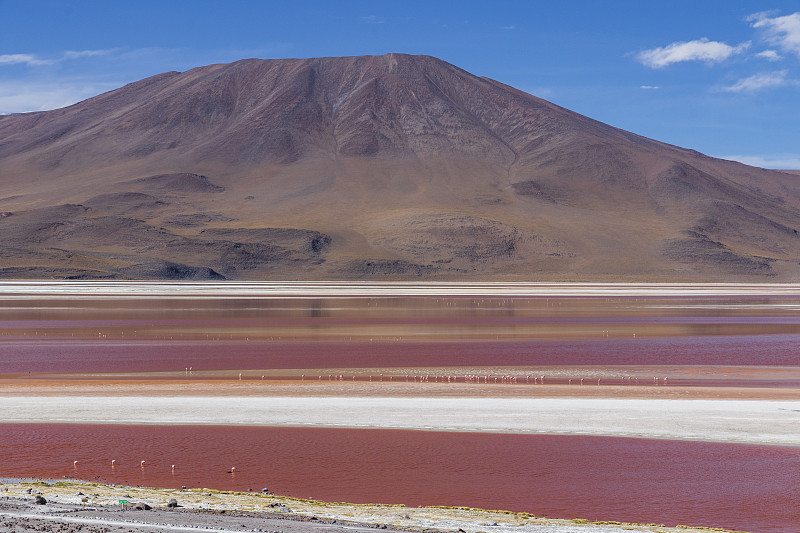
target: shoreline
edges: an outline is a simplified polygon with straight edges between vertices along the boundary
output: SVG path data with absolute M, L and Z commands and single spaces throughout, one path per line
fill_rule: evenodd
M 318 397 L 203 397 L 90 396 L 48 397 L 5 397 L 0 412 L 1 423 L 152 425 L 157 426 L 188 425 L 298 427 L 378 429 L 554 435 L 579 435 L 721 442 L 766 445 L 800 446 L 800 435 L 796 432 L 800 402 L 746 400 L 575 398 L 462 398 L 330 397 L 321 403 Z
M 551 368 L 547 385 L 525 383 L 525 373 L 512 369 L 493 369 L 493 374 L 516 378 L 517 383 L 502 383 L 500 376 L 497 383 L 470 383 L 458 382 L 436 382 L 437 375 L 453 373 L 451 368 L 427 370 L 431 375 L 429 382 L 406 382 L 402 376 L 395 380 L 378 381 L 380 369 L 373 369 L 374 381 L 369 381 L 368 372 L 361 369 L 358 379 L 334 379 L 341 369 L 320 369 L 321 377 L 314 371 L 304 371 L 312 375 L 301 381 L 298 375 L 288 379 L 271 379 L 267 371 L 247 371 L 242 380 L 236 379 L 236 371 L 215 372 L 213 377 L 205 376 L 185 378 L 182 373 L 163 373 L 163 377 L 153 377 L 154 373 L 128 374 L 122 377 L 111 374 L 85 374 L 81 375 L 51 374 L 24 376 L 0 376 L 0 397 L 53 396 L 154 396 L 329 397 L 456 397 L 489 398 L 577 398 L 767 400 L 800 401 L 800 388 L 792 386 L 747 385 L 746 378 L 742 378 L 745 385 L 726 385 L 682 384 L 682 376 L 673 369 L 652 368 L 648 371 L 628 370 L 629 374 L 642 376 L 642 384 L 620 384 L 619 371 L 612 376 L 610 372 L 594 369 L 582 369 L 583 375 L 589 376 L 583 386 L 576 376 L 570 385 Z M 800 379 L 800 367 L 785 367 L 778 370 Z M 671 375 L 669 384 L 665 385 L 662 377 L 655 386 L 652 375 Z M 533 380 L 543 373 L 540 368 L 528 372 Z M 268 374 L 264 380 L 258 378 L 263 374 Z M 746 369 L 743 374 L 751 373 L 752 369 Z M 758 383 L 758 378 L 752 378 L 753 383 Z
M 292 533 L 306 533 L 323 530 L 329 531 L 385 529 L 392 531 L 481 533 L 487 530 L 500 533 L 619 533 L 630 531 L 665 533 L 708 531 L 712 526 L 680 526 L 672 527 L 579 519 L 554 519 L 500 510 L 487 510 L 458 507 L 408 507 L 401 505 L 336 503 L 285 497 L 269 494 L 220 491 L 205 488 L 185 490 L 96 484 L 78 480 L 60 481 L 36 481 L 7 483 L 8 479 L 0 479 L 0 533 L 41 530 L 41 524 L 55 522 L 65 526 L 76 524 L 75 530 L 94 526 L 106 531 L 190 530 L 195 531 L 265 531 L 253 526 L 270 526 Z M 133 507 L 137 502 L 147 504 L 152 510 L 123 510 L 119 500 L 127 500 L 126 507 Z M 48 501 L 43 505 L 35 505 L 31 500 L 40 495 Z M 168 510 L 167 503 L 174 498 L 180 507 Z M 731 530 L 714 528 L 722 532 Z
M 781 389 L 728 387 L 531 385 L 487 385 L 445 383 L 283 382 L 236 381 L 222 382 L 105 382 L 19 383 L 11 379 L 0 394 L 0 423 L 251 426 L 380 429 L 555 435 L 580 435 L 739 443 L 763 445 L 800 446 L 800 435 L 796 430 L 800 417 L 800 389 Z
M 535 297 L 562 297 L 579 296 L 584 297 L 705 296 L 800 296 L 800 287 L 792 283 L 694 283 L 598 282 L 584 281 L 566 282 L 550 281 L 538 282 L 516 281 L 503 282 L 481 281 L 468 282 L 420 281 L 369 282 L 351 281 L 332 282 L 328 281 L 223 281 L 219 282 L 127 281 L 123 280 L 103 281 L 0 280 L 0 295 L 7 299 L 13 297 L 33 297 L 54 295 L 92 297 L 148 297 L 228 298 L 232 296 L 253 297 L 278 297 L 313 298 L 323 296 L 351 297 L 396 296 Z

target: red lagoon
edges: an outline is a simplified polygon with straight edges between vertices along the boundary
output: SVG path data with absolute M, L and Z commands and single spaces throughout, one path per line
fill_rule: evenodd
M 373 297 L 367 298 L 198 298 L 80 297 L 52 295 L 46 298 L 0 297 L 0 374 L 68 372 L 130 372 L 179 371 L 189 367 L 202 371 L 259 369 L 524 366 L 693 365 L 800 366 L 800 299 L 796 297 L 638 298 Z
M 208 488 L 243 491 L 268 489 L 273 493 L 303 498 L 360 503 L 401 503 L 410 506 L 436 505 L 477 507 L 529 512 L 539 516 L 716 526 L 762 533 L 796 533 L 800 519 L 800 483 L 796 480 L 800 459 L 799 448 L 597 437 L 488 434 L 340 429 L 249 427 L 1 424 L 0 429 L 0 475 L 11 478 L 80 479 L 125 485 Z
M 800 366 L 800 334 L 765 335 L 630 338 L 626 339 L 570 340 L 394 342 L 303 341 L 287 342 L 130 340 L 126 341 L 16 340 L 0 340 L 0 374 L 72 373 L 182 371 L 188 366 L 198 371 L 277 369 L 428 367 L 563 366 L 652 365 Z

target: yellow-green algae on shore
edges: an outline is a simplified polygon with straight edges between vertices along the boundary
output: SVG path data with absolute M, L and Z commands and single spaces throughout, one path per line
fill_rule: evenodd
M 119 506 L 120 500 L 126 500 L 130 506 L 141 501 L 153 507 L 165 507 L 172 498 L 187 510 L 229 510 L 303 516 L 389 526 L 396 529 L 415 531 L 429 530 L 450 531 L 462 530 L 466 533 L 486 533 L 487 529 L 500 533 L 533 533 L 544 529 L 552 533 L 558 533 L 558 526 L 570 527 L 590 526 L 591 531 L 606 530 L 610 533 L 625 531 L 660 533 L 681 533 L 704 532 L 741 533 L 722 528 L 680 525 L 669 527 L 658 524 L 634 524 L 611 521 L 593 521 L 578 518 L 570 520 L 537 517 L 527 513 L 459 507 L 432 506 L 428 507 L 407 507 L 403 505 L 371 504 L 354 504 L 293 498 L 262 493 L 223 491 L 211 489 L 174 489 L 112 485 L 75 481 L 27 481 L 0 484 L 0 496 L 21 500 L 32 499 L 32 494 L 40 494 L 51 503 L 79 506 Z

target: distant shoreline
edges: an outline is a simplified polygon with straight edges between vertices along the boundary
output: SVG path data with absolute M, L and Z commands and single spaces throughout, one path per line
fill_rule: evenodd
M 107 296 L 209 298 L 240 296 L 245 297 L 333 297 L 412 296 L 535 297 L 579 297 L 711 296 L 800 296 L 800 285 L 791 283 L 693 283 L 563 282 L 447 282 L 425 281 L 371 282 L 347 281 L 254 281 L 250 282 L 234 281 L 187 282 L 164 281 L 64 281 L 40 280 L 0 280 L 0 295 L 6 298 L 18 296 L 67 295 L 90 297 L 103 297 Z

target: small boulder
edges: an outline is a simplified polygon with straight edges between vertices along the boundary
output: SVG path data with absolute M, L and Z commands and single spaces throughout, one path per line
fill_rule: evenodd
M 47 501 L 44 497 L 40 495 L 36 495 L 35 500 L 34 498 L 34 503 L 38 505 L 43 505 L 47 503 Z
M 133 507 L 134 510 L 151 510 L 151 506 L 143 502 L 138 502 L 140 503 L 136 503 Z
M 172 500 L 171 498 L 167 504 L 168 509 L 169 508 L 176 508 L 179 506 L 176 499 L 172 498 Z

